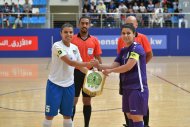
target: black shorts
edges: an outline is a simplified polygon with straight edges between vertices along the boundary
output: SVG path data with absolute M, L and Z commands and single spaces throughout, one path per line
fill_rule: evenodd
M 85 74 L 80 71 L 81 70 L 75 69 L 74 72 L 74 77 L 75 91 L 75 97 L 79 97 L 80 95 L 81 90 L 83 87 L 84 80 L 85 78 Z M 90 97 L 90 96 L 83 92 L 83 89 L 82 92 L 83 97 Z

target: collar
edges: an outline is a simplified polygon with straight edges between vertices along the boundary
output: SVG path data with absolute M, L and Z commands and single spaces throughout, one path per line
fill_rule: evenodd
M 88 34 L 86 39 L 84 40 L 82 38 L 80 35 L 80 33 L 78 33 L 77 36 L 78 37 L 84 41 L 86 40 L 90 37 L 90 34 Z

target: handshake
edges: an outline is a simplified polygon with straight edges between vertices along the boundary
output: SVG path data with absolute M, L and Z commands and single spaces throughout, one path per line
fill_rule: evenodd
M 91 66 L 96 68 L 99 69 L 98 66 L 99 68 L 100 64 L 98 60 L 94 59 L 93 58 L 90 62 L 90 64 Z
M 98 60 L 94 59 L 93 58 L 90 62 L 91 66 L 97 68 L 98 70 L 102 70 L 102 73 L 107 76 L 110 76 L 108 74 L 112 72 L 112 69 L 107 69 L 110 68 L 106 65 L 100 64 Z

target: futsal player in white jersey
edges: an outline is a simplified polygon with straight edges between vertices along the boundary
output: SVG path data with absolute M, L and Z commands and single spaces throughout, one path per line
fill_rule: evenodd
M 53 118 L 58 114 L 59 109 L 59 113 L 63 115 L 63 126 L 66 127 L 74 127 L 73 123 L 71 119 L 72 113 L 72 108 L 74 104 L 74 98 L 75 94 L 74 81 L 73 72 L 74 74 L 74 68 L 77 67 L 84 73 L 88 72 L 86 67 L 92 66 L 92 63 L 88 62 L 82 62 L 82 60 L 78 49 L 75 45 L 71 43 L 71 41 L 73 34 L 73 26 L 69 24 L 65 24 L 61 27 L 61 31 L 60 33 L 62 38 L 63 39 L 59 41 L 54 43 L 52 49 L 52 63 L 50 72 L 47 83 L 46 90 L 46 96 L 45 115 L 45 119 L 43 123 L 43 127 L 51 127 Z

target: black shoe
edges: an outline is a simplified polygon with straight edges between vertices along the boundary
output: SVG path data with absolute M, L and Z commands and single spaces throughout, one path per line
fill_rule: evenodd
M 123 127 L 128 127 L 128 125 L 124 124 L 123 123 Z
M 147 125 L 146 125 L 143 127 L 151 127 Z

